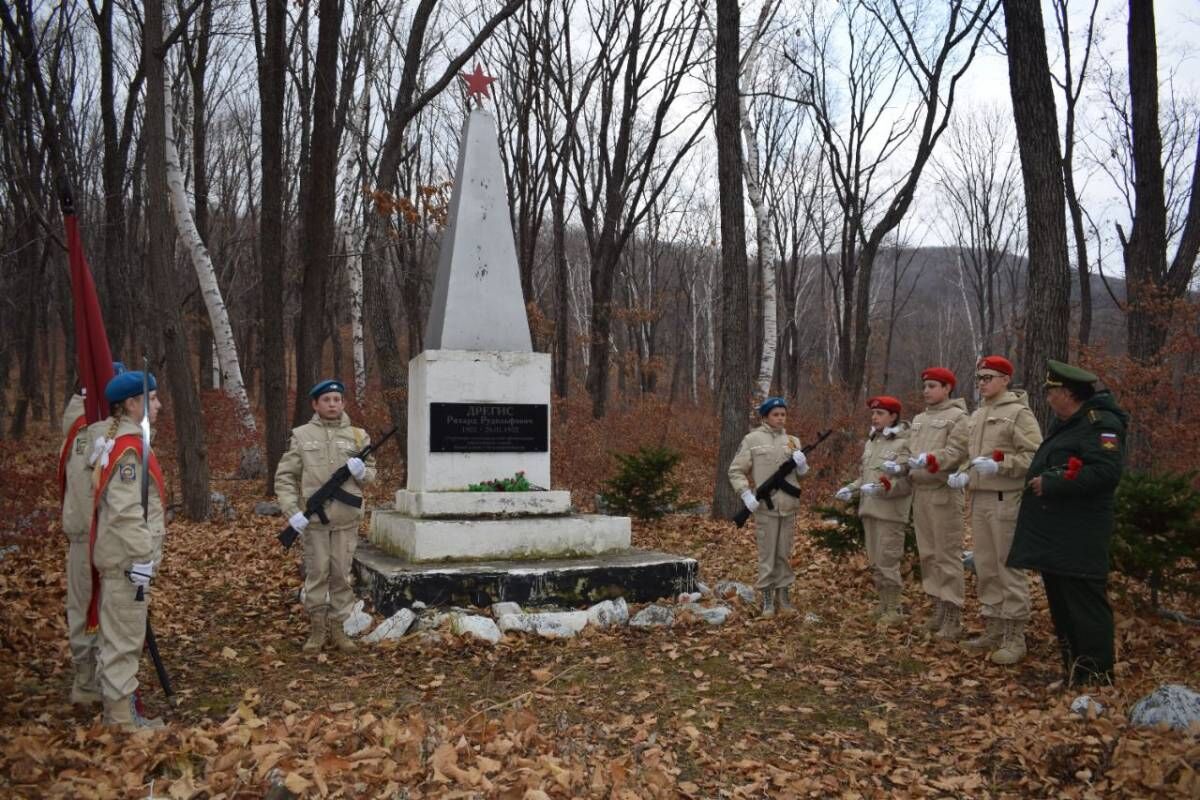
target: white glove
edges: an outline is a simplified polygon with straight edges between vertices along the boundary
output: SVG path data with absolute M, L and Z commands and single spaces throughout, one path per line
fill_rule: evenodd
M 977 471 L 980 475 L 985 477 L 995 475 L 999 469 L 999 463 L 988 457 L 977 457 L 971 461 L 971 467 Z
M 795 463 L 797 476 L 802 476 L 808 472 L 809 466 L 805 455 L 802 450 L 797 450 L 792 453 L 792 459 Z
M 298 532 L 303 532 L 309 523 L 308 517 L 302 512 L 297 512 L 290 517 L 288 522 L 291 528 Z
M 148 587 L 154 572 L 154 561 L 148 561 L 146 562 L 134 562 L 127 573 L 130 581 L 137 586 Z
M 366 466 L 362 459 L 356 457 L 352 457 L 347 460 L 346 464 L 352 476 L 357 480 L 362 480 L 366 473 Z
M 835 498 L 843 502 L 850 502 L 853 497 L 853 490 L 848 486 L 842 486 L 835 494 Z
M 887 460 L 882 463 L 882 470 L 887 474 L 893 476 L 901 475 L 904 471 L 905 467 L 895 461 Z
M 115 440 L 100 436 L 93 443 L 92 450 L 88 457 L 87 461 L 89 466 L 95 467 L 98 462 L 101 469 L 107 467 L 110 453 L 115 445 Z
M 947 485 L 953 489 L 963 489 L 969 484 L 970 478 L 969 473 L 965 472 L 952 474 L 947 480 Z
M 753 492 L 748 489 L 742 492 L 741 497 L 743 503 L 748 510 L 753 513 L 757 510 L 760 504 Z
M 881 484 L 873 482 L 869 482 L 859 486 L 859 492 L 864 496 L 871 497 L 883 494 L 885 490 Z
M 923 452 L 908 458 L 908 464 L 909 468 L 914 470 L 919 469 L 923 469 L 927 466 L 928 460 L 928 453 Z

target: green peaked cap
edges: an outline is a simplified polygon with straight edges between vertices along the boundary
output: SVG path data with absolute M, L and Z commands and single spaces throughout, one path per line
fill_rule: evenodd
M 1099 380 L 1096 375 L 1084 369 L 1053 359 L 1047 359 L 1047 373 L 1044 383 L 1046 387 L 1062 386 L 1072 384 L 1092 384 Z

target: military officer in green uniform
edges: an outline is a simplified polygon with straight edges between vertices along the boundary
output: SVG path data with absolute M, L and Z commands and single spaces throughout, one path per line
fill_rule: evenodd
M 1114 525 L 1114 495 L 1122 473 L 1128 416 L 1108 390 L 1095 390 L 1096 374 L 1050 359 L 1043 389 L 1055 417 L 1029 468 L 1025 492 L 1007 565 L 1011 568 L 1036 570 L 1041 573 L 1069 684 L 1111 682 L 1114 659 L 1114 617 L 1106 596 L 1110 541 Z

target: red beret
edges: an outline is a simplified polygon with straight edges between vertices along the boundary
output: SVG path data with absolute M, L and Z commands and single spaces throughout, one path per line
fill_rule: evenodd
M 921 373 L 922 380 L 932 380 L 954 387 L 956 384 L 956 377 L 951 370 L 941 367 L 929 367 Z
M 1014 370 L 1012 363 L 1007 359 L 1001 356 L 993 356 L 982 357 L 977 364 L 977 369 L 987 369 L 1012 377 Z
M 902 407 L 901 403 L 897 398 L 889 396 L 878 396 L 869 398 L 867 405 L 871 409 L 883 409 L 899 415 L 902 411 Z

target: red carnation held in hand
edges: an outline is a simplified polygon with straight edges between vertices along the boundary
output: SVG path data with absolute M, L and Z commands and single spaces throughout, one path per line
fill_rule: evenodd
M 884 475 L 880 475 L 879 480 L 880 484 L 884 487 L 885 491 L 890 492 L 892 487 L 891 481 Z
M 1001 462 L 1004 460 L 1004 451 L 997 449 L 992 452 L 991 457 L 992 461 Z
M 1077 476 L 1083 465 L 1082 460 L 1072 455 L 1068 460 L 1064 476 L 1065 480 L 1074 480 Z
M 939 471 L 940 467 L 935 455 L 928 453 L 926 461 L 926 469 L 931 474 L 935 474 Z

